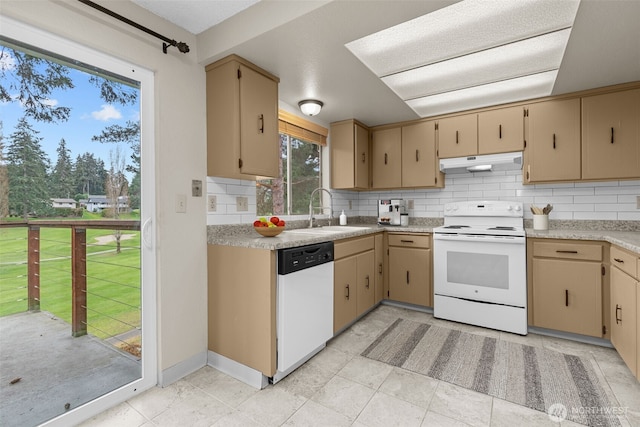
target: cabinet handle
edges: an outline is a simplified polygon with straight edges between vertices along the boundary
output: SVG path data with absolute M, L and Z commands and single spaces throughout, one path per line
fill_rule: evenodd
M 345 296 L 348 301 L 350 297 L 350 287 L 348 283 L 345 288 Z
M 615 128 L 611 127 L 611 144 L 615 143 L 614 142 L 614 129 Z
M 362 163 L 365 163 L 366 159 L 366 154 L 364 151 L 362 154 Z
M 553 137 L 553 149 L 556 149 L 556 135 L 554 132 Z
M 387 153 L 385 153 L 384 158 L 384 164 L 386 165 L 388 162 L 388 157 Z
M 379 274 L 382 274 L 383 272 L 383 264 L 381 263 L 379 263 Z
M 500 123 L 499 128 L 499 139 L 502 139 L 502 126 Z
M 407 269 L 406 276 L 406 283 L 409 284 L 410 280 L 410 273 Z
M 366 279 L 366 286 L 365 284 L 366 289 L 369 289 L 370 288 L 370 284 L 369 275 L 367 275 L 365 279 Z
M 401 239 L 401 243 L 409 243 L 413 244 L 415 242 L 412 240 L 407 240 Z
M 616 305 L 615 317 L 616 319 L 616 324 L 618 324 L 622 322 L 621 315 L 619 318 L 618 314 L 618 311 L 620 311 L 620 315 L 622 311 L 622 307 L 617 304 Z
M 420 161 L 419 160 L 419 150 L 416 149 L 415 156 L 416 162 Z
M 568 307 L 569 305 L 569 294 L 568 289 L 565 289 L 565 306 Z
M 456 144 L 460 143 L 459 142 L 459 133 L 460 132 L 456 131 Z
M 578 254 L 578 251 L 574 250 L 556 250 L 556 253 L 560 253 L 573 254 Z
M 259 117 L 259 133 L 264 133 L 264 118 L 263 114 L 260 114 Z
M 615 261 L 618 263 L 624 263 L 624 260 L 619 258 L 614 258 L 614 262 Z

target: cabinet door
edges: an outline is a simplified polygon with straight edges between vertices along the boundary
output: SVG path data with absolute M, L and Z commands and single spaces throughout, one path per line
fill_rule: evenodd
M 640 89 L 631 90 L 587 97 L 582 98 L 582 179 L 600 179 L 633 178 L 640 177 Z
M 637 351 L 636 347 L 637 333 L 637 282 L 631 277 L 627 275 L 617 268 L 613 267 L 611 273 L 611 342 L 631 371 L 636 375 L 637 373 Z
M 357 124 L 354 125 L 355 141 L 355 188 L 360 189 L 365 189 L 369 188 L 370 159 L 369 144 L 369 130 Z
M 370 162 L 369 145 L 369 133 L 367 129 L 351 120 L 340 122 L 331 124 L 330 132 L 331 144 L 330 142 L 331 161 L 330 165 L 331 171 L 331 188 L 338 189 L 367 189 L 369 184 L 369 166 Z
M 357 273 L 356 316 L 359 316 L 365 312 L 373 306 L 375 302 L 375 271 L 374 267 L 375 259 L 374 251 L 372 250 L 357 255 Z
M 357 263 L 355 255 L 335 261 L 334 266 L 334 333 L 340 330 L 356 318 L 356 305 L 357 291 L 356 286 L 357 280 L 356 273 Z
M 381 232 L 374 237 L 375 257 L 375 296 L 374 303 L 377 303 L 384 299 L 385 277 L 384 254 L 385 254 L 384 241 L 384 236 Z
M 424 249 L 417 249 L 397 247 L 389 247 L 389 298 L 392 300 L 425 306 L 429 306 L 430 302 L 430 291 L 431 287 L 430 272 L 430 250 Z
M 512 107 L 484 112 L 478 114 L 478 154 L 487 154 L 520 151 L 524 150 L 524 111 L 523 107 Z
M 269 177 L 279 177 L 279 162 L 280 148 L 278 128 L 278 84 L 273 80 L 243 65 L 240 65 L 240 122 L 241 126 L 240 133 L 240 148 L 241 162 L 240 171 L 244 174 L 258 175 Z
M 432 187 L 438 184 L 436 149 L 435 121 L 428 121 L 402 127 L 402 171 L 401 175 L 402 187 Z
M 439 158 L 447 158 L 474 155 L 478 153 L 477 114 L 465 115 L 438 120 L 438 152 Z
M 563 260 L 533 258 L 533 294 L 534 326 L 598 337 L 602 337 L 602 302 L 601 297 L 602 279 L 600 263 Z
M 579 180 L 581 176 L 580 143 L 580 99 L 575 99 L 551 101 L 531 105 L 528 109 L 528 127 L 527 146 L 525 150 L 526 167 L 525 172 L 525 182 L 539 182 Z
M 388 129 L 377 130 L 372 133 L 372 188 L 397 188 L 401 187 L 401 127 Z

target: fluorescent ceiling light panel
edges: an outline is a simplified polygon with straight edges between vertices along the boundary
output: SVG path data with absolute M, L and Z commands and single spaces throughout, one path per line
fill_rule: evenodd
M 423 16 L 349 43 L 345 46 L 379 77 L 421 117 L 425 117 L 550 95 L 561 63 L 580 0 L 465 0 Z
M 349 43 L 345 46 L 379 77 L 437 62 L 569 27 L 573 24 L 580 0 L 465 0 L 379 32 Z
M 551 92 L 557 74 L 557 70 L 542 73 L 459 90 L 405 101 L 419 116 L 426 117 L 477 108 L 502 104 L 521 100 L 537 98 L 546 96 Z
M 558 69 L 560 65 L 570 33 L 569 28 L 555 32 L 452 59 L 421 67 L 412 70 L 383 77 L 382 80 L 403 100 L 485 84 L 512 78 Z

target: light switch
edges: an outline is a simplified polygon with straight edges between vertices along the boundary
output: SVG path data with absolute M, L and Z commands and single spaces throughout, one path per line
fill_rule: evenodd
M 202 181 L 200 180 L 192 180 L 192 196 L 195 197 L 201 197 L 202 195 Z
M 176 194 L 176 203 L 175 210 L 176 208 L 176 213 L 186 213 L 186 206 L 187 200 L 186 195 L 182 194 L 178 194 L 177 196 Z
M 243 211 L 248 211 L 248 197 L 243 196 L 240 196 L 236 197 L 236 209 L 238 212 Z
M 408 203 L 407 208 L 410 209 L 414 209 L 414 201 L 415 200 L 412 199 L 408 200 Z

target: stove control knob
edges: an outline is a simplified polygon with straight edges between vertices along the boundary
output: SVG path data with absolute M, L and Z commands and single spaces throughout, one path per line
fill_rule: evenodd
M 518 204 L 517 206 L 516 204 L 515 209 L 517 212 L 521 210 L 521 208 Z
M 510 211 L 514 208 L 510 205 L 507 206 L 507 211 Z

